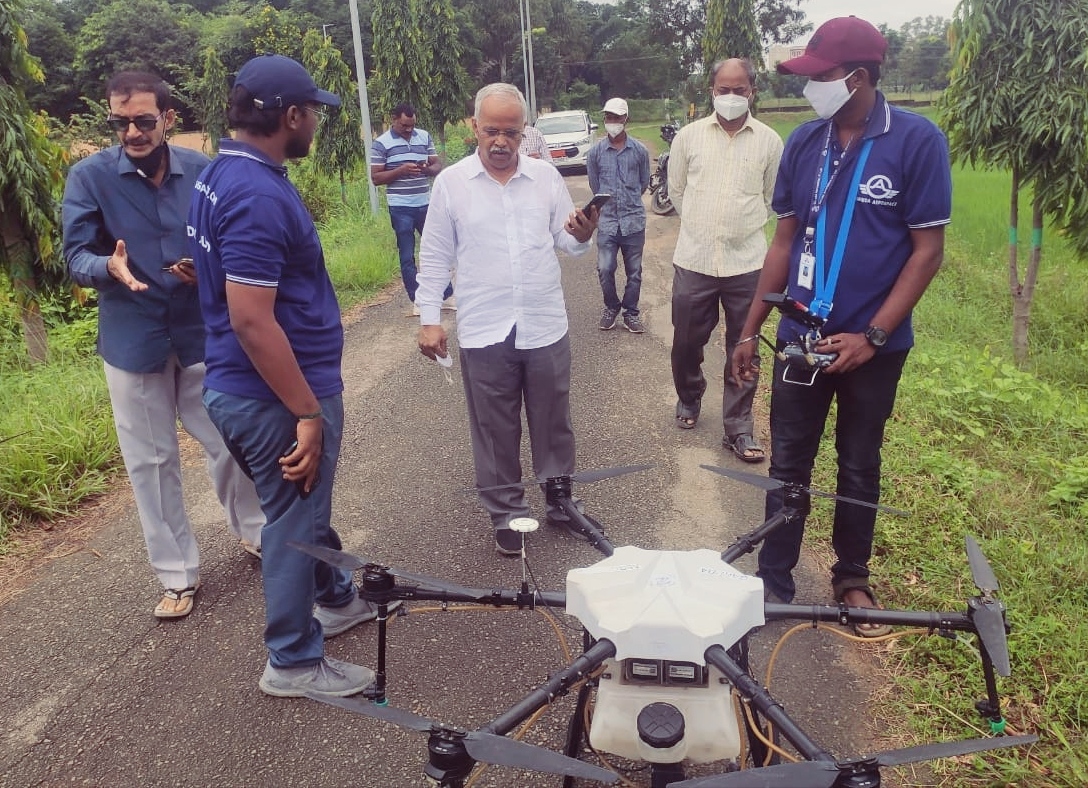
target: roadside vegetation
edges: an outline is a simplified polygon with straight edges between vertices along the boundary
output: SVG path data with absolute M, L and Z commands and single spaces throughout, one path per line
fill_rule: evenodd
M 1088 338 L 1084 333 L 1084 304 L 1088 302 L 1088 263 L 1078 260 L 1062 237 L 1045 232 L 1043 259 L 1031 327 L 1031 363 L 1025 370 L 1011 363 L 1012 314 L 1007 283 L 1009 173 L 954 168 L 954 210 L 943 269 L 916 311 L 917 346 L 908 362 L 885 450 L 884 503 L 911 511 L 910 518 L 880 517 L 873 569 L 879 595 L 888 607 L 961 611 L 973 590 L 963 549 L 964 535 L 975 535 L 996 571 L 1011 625 L 1012 678 L 998 679 L 1011 732 L 1038 732 L 1043 739 L 1026 761 L 1019 750 L 931 764 L 928 777 L 948 787 L 1012 785 L 1059 788 L 1088 785 L 1088 470 Z M 116 442 L 100 361 L 94 354 L 95 310 L 68 297 L 43 304 L 52 358 L 46 365 L 28 365 L 13 301 L 0 287 L 0 440 L 0 516 L 0 556 L 28 529 L 43 528 L 103 490 L 119 471 Z M 973 642 L 910 636 L 869 648 L 878 653 L 889 674 L 885 736 L 896 744 L 967 738 L 989 732 L 971 704 L 985 692 Z M 303 163 L 291 172 L 317 216 L 331 274 L 345 311 L 397 278 L 395 246 L 385 211 L 370 217 L 365 176 L 355 171 L 342 201 L 339 180 L 316 174 Z M 815 504 L 807 546 L 828 545 L 831 507 Z M 834 490 L 833 434 L 828 432 L 814 487 Z M 463 155 L 466 128 L 449 127 L 445 153 L 450 162 Z M 658 153 L 661 120 L 633 125 L 632 131 Z M 802 119 L 796 114 L 765 114 L 762 118 L 784 134 Z

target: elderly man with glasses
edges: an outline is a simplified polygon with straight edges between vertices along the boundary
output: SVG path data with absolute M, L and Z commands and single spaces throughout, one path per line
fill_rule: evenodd
M 200 582 L 199 550 L 183 501 L 177 421 L 204 446 L 215 491 L 225 510 L 230 531 L 246 551 L 259 558 L 264 517 L 253 485 L 230 455 L 201 403 L 204 374 L 204 333 L 192 261 L 187 258 L 186 214 L 197 177 L 209 160 L 201 153 L 167 145 L 166 138 L 175 121 L 168 87 L 157 75 L 140 72 L 121 72 L 108 81 L 106 91 L 110 112 L 105 124 L 116 133 L 119 144 L 77 161 L 68 175 L 62 206 L 64 252 L 73 281 L 97 289 L 99 306 L 98 351 L 103 358 L 120 448 L 134 493 L 150 563 L 164 590 L 153 615 L 160 618 L 179 618 L 190 614 Z

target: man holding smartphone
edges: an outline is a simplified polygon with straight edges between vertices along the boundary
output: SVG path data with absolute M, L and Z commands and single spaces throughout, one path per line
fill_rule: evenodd
M 599 325 L 600 330 L 610 330 L 615 327 L 622 309 L 625 329 L 633 333 L 643 333 L 645 329 L 640 316 L 639 304 L 646 219 L 642 195 L 648 187 L 651 175 L 649 154 L 645 146 L 627 135 L 625 127 L 629 114 L 627 102 L 621 98 L 610 98 L 603 107 L 606 135 L 589 150 L 586 161 L 589 184 L 594 194 L 607 193 L 612 197 L 600 210 L 597 239 L 598 255 L 598 273 L 605 303 Z M 626 280 L 622 301 L 618 295 L 616 283 L 617 258 L 620 252 L 623 257 Z
M 62 206 L 64 252 L 73 281 L 97 289 L 99 305 L 98 350 L 103 359 L 119 443 L 134 494 L 150 562 L 165 591 L 153 614 L 160 618 L 181 618 L 191 613 L 200 580 L 198 548 L 183 501 L 177 421 L 204 446 L 215 491 L 225 510 L 229 528 L 247 552 L 259 557 L 264 519 L 253 485 L 230 455 L 200 402 L 204 378 L 204 333 L 191 260 L 187 266 L 186 211 L 198 174 L 209 160 L 201 153 L 167 145 L 165 136 L 176 120 L 167 85 L 157 76 L 140 72 L 122 72 L 110 79 L 106 90 L 110 113 L 106 121 L 121 143 L 76 162 L 68 176 Z

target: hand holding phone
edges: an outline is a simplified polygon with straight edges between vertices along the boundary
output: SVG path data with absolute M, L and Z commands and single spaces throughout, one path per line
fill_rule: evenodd
M 592 199 L 587 203 L 583 209 L 583 213 L 588 213 L 591 209 L 595 208 L 599 211 L 603 205 L 611 199 L 611 194 L 599 193 L 594 195 Z

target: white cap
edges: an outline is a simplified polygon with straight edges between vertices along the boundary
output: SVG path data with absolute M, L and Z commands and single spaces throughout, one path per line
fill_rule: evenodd
M 614 114 L 620 116 L 627 116 L 629 113 L 627 102 L 621 98 L 615 97 L 606 101 L 602 112 Z

